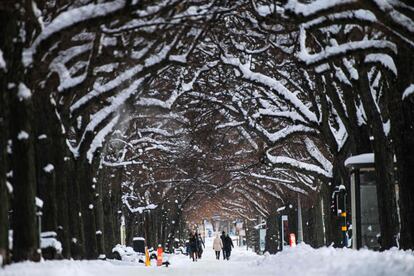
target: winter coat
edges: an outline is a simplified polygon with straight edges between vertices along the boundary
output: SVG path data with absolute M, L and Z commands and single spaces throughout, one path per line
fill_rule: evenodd
M 196 237 L 195 236 L 191 236 L 189 240 L 190 246 L 190 248 L 192 252 L 196 252 L 198 249 L 198 242 Z
M 203 240 L 200 235 L 199 237 L 198 235 L 197 243 L 198 241 L 198 247 L 200 251 L 203 251 L 203 247 L 205 247 L 205 245 Z
M 234 247 L 232 240 L 229 236 L 227 236 L 224 238 L 224 242 L 223 244 L 224 250 L 229 251 L 231 251 L 231 248 Z
M 223 243 L 221 239 L 222 238 L 216 237 L 213 241 L 213 250 L 216 251 L 221 251 L 223 248 Z

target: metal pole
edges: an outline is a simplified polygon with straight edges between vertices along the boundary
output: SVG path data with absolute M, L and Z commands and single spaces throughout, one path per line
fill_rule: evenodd
M 297 240 L 298 244 L 302 242 L 303 242 L 303 233 L 302 216 L 301 203 L 299 193 L 298 196 L 298 229 L 298 238 Z

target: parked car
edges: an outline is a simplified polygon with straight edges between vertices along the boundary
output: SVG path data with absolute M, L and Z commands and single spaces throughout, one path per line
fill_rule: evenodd
M 145 263 L 145 245 L 146 247 L 145 239 L 141 237 L 133 237 L 133 247 L 117 244 L 112 250 L 112 258 L 118 260 L 128 262 Z M 148 248 L 150 259 L 157 260 L 157 251 L 152 248 Z M 169 265 L 169 258 L 168 254 L 163 254 L 163 264 L 167 266 Z
M 52 231 L 47 231 L 49 232 L 42 232 L 40 236 L 40 246 L 42 251 L 42 255 L 44 259 L 57 259 L 61 258 L 62 251 L 62 247 L 61 243 L 57 240 L 57 233 Z

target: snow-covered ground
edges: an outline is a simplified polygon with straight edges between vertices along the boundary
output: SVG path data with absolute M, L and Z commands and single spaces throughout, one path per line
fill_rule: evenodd
M 414 275 L 414 254 L 411 250 L 406 252 L 394 250 L 381 253 L 365 250 L 355 251 L 348 249 L 337 249 L 331 248 L 313 249 L 306 245 L 287 250 L 276 255 L 259 256 L 243 248 L 236 248 L 232 253 L 231 261 L 216 260 L 211 245 L 211 241 L 206 241 L 206 249 L 202 259 L 197 262 L 192 262 L 186 256 L 178 255 L 171 258 L 171 267 L 156 267 L 154 263 L 152 267 L 145 267 L 141 265 L 133 265 L 120 262 L 98 261 L 48 261 L 40 263 L 23 263 L 7 266 L 4 270 L 0 269 L 0 275 L 5 276 L 88 276 L 97 275 L 102 276 L 163 275 L 189 275 L 193 276 L 197 275 L 283 275 L 293 276 L 300 275 L 323 276 L 327 275 L 344 276 L 373 276 L 377 275 L 394 276 Z

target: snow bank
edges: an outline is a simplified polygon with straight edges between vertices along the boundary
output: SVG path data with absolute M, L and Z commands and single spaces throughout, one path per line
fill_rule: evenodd
M 330 247 L 315 249 L 306 244 L 302 244 L 294 248 L 290 248 L 275 255 L 267 255 L 255 261 L 256 266 L 265 268 L 269 266 L 275 267 L 275 272 L 280 275 L 305 275 L 314 276 L 334 275 L 338 276 L 345 275 L 371 276 L 376 275 L 414 275 L 414 255 L 413 251 L 400 251 L 395 249 L 383 252 L 378 252 L 367 250 L 338 249 Z
M 393 275 L 404 276 L 414 275 L 414 251 L 400 251 L 395 249 L 383 252 L 376 252 L 367 250 L 337 249 L 329 247 L 314 249 L 304 243 L 294 248 L 288 248 L 284 251 L 274 255 L 267 254 L 260 256 L 251 251 L 247 251 L 245 247 L 236 247 L 232 252 L 230 261 L 216 260 L 212 248 L 212 238 L 207 238 L 205 250 L 202 259 L 197 262 L 190 261 L 188 257 L 183 255 L 172 255 L 170 259 L 171 264 L 168 268 L 164 267 L 157 267 L 154 259 L 150 268 L 142 264 L 115 260 L 105 261 L 47 261 L 40 263 L 25 262 L 11 265 L 0 271 L 1 276 L 57 276 L 67 276 L 71 275 L 82 276 L 96 275 L 107 276 L 120 275 L 124 276 L 147 275 L 208 275 L 245 276 L 249 275 L 260 276 L 276 275 L 285 276 L 346 276 L 350 275 L 361 276 Z
M 110 270 L 112 267 L 112 272 L 114 272 L 113 265 L 107 262 L 101 261 L 75 261 L 63 260 L 61 261 L 47 261 L 40 263 L 27 262 L 19 263 L 14 264 L 10 266 L 6 266 L 3 272 L 0 268 L 0 275 L 9 276 L 30 276 L 34 275 L 39 276 L 70 276 L 74 275 L 79 276 L 84 276 L 101 275 L 103 271 Z

